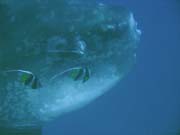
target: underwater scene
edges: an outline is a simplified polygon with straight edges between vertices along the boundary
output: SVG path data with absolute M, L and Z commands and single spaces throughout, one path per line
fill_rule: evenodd
M 124 0 L 34 0 L 0 0 L 0 135 L 180 135 L 180 81 L 179 77 L 180 73 L 180 57 L 179 48 L 180 42 L 180 1 L 176 0 L 154 0 L 150 1 L 140 0 L 136 1 Z

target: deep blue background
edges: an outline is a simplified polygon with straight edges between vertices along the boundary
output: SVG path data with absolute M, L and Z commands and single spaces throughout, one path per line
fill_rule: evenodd
M 129 8 L 134 14 L 139 24 L 139 27 L 142 31 L 141 42 L 138 49 L 137 58 L 137 64 L 133 71 L 117 86 L 107 93 L 89 105 L 77 111 L 65 115 L 50 123 L 43 129 L 44 135 L 176 135 L 177 130 L 180 129 L 180 50 L 180 0 L 110 0 L 105 1 L 116 4 L 120 4 Z

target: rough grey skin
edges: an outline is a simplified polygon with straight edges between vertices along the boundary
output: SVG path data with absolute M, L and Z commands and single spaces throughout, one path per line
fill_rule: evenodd
M 71 0 L 67 1 L 59 0 L 1 0 L 0 3 L 0 126 L 11 128 L 28 128 L 39 127 L 45 122 L 53 119 L 62 114 L 76 109 L 82 107 L 108 90 L 111 86 L 116 84 L 131 68 L 135 61 L 137 44 L 139 40 L 140 32 L 137 28 L 136 23 L 131 12 L 126 9 L 119 6 L 106 5 L 101 3 L 76 1 Z M 26 86 L 19 80 L 20 72 L 6 72 L 11 70 L 20 70 L 29 71 L 37 76 L 42 86 L 36 89 Z M 72 70 L 70 70 L 78 67 L 83 68 L 88 68 L 90 76 L 85 83 L 80 80 L 73 80 L 69 75 Z

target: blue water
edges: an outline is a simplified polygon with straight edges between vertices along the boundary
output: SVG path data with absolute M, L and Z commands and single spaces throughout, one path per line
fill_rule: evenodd
M 133 71 L 128 76 L 109 92 L 89 105 L 77 111 L 69 113 L 50 123 L 43 129 L 44 135 L 175 135 L 180 129 L 180 78 L 179 80 L 180 72 L 180 5 L 180 1 L 178 0 L 122 0 L 106 0 L 106 2 L 122 5 L 129 8 L 134 14 L 138 23 L 139 27 L 142 31 L 142 35 L 137 54 L 137 63 Z

